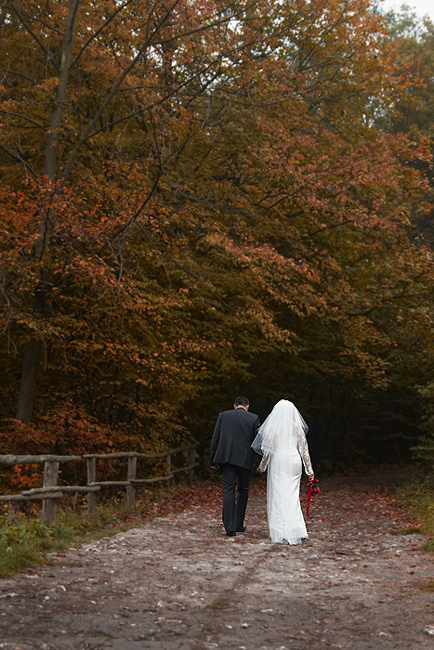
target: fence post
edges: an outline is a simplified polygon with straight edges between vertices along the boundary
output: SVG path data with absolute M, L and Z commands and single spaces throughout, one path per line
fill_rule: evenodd
M 44 472 L 43 487 L 53 487 L 57 485 L 58 478 L 59 462 L 55 461 L 47 461 L 44 465 Z M 49 526 L 55 525 L 57 504 L 56 499 L 44 499 L 42 506 L 42 523 Z
M 128 464 L 127 479 L 128 481 L 136 479 L 137 460 L 137 456 L 129 456 L 128 459 Z M 134 485 L 128 485 L 126 491 L 126 499 L 128 508 L 133 508 L 135 504 L 135 498 L 136 490 Z
M 87 470 L 87 486 L 96 481 L 96 458 L 86 458 Z M 96 514 L 96 492 L 88 492 L 87 495 L 88 512 L 87 514 L 88 518 L 94 518 Z
M 188 465 L 190 466 L 194 464 L 195 463 L 196 455 L 196 447 L 195 447 L 189 450 L 189 456 Z M 188 472 L 188 485 L 191 486 L 193 482 L 194 473 L 195 469 L 194 467 L 191 467 Z

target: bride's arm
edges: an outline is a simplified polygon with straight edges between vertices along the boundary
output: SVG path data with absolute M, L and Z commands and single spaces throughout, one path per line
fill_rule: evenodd
M 264 455 L 258 467 L 258 471 L 261 472 L 265 472 L 266 469 L 268 465 L 270 454 L 269 452 L 265 454 Z
M 303 463 L 306 474 L 308 475 L 309 481 L 313 481 L 314 477 L 314 474 L 311 461 L 309 452 L 308 445 L 305 434 L 301 427 L 297 427 L 297 434 L 298 440 L 299 450 Z

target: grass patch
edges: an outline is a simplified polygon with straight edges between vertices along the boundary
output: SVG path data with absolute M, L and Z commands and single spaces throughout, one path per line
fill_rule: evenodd
M 431 538 L 429 541 L 424 544 L 423 544 L 421 548 L 425 551 L 434 553 L 434 539 Z
M 78 547 L 83 543 L 113 535 L 151 521 L 156 517 L 165 516 L 181 512 L 193 506 L 220 511 L 220 494 L 216 487 L 215 481 L 201 481 L 189 488 L 179 484 L 171 487 L 165 486 L 156 486 L 149 490 L 137 501 L 134 510 L 127 509 L 123 497 L 107 501 L 97 509 L 97 517 L 93 520 L 86 519 L 86 507 L 79 516 L 68 510 L 62 511 L 59 507 L 56 526 L 48 527 L 42 524 L 40 517 L 28 517 L 24 514 L 7 514 L 0 517 L 0 579 L 26 568 L 48 563 L 46 554 L 55 552 L 60 553 L 71 547 Z
M 392 530 L 391 533 L 393 535 L 404 535 L 402 536 L 417 534 L 421 532 L 421 525 L 415 525 L 413 526 L 408 526 L 410 527 L 403 528 L 396 530 Z
M 8 515 L 0 518 L 0 577 L 5 577 L 26 568 L 46 563 L 45 554 L 56 552 L 60 553 L 71 547 L 75 547 L 87 541 L 115 534 L 130 527 L 119 517 L 115 518 L 107 511 L 99 514 L 96 519 L 92 521 L 73 515 L 69 512 L 59 512 L 56 525 L 49 527 L 43 524 L 39 518 L 28 519 L 25 515 Z
M 424 581 L 420 587 L 420 590 L 426 592 L 434 592 L 434 578 L 429 578 Z
M 216 599 L 206 607 L 216 610 L 222 610 L 226 609 L 230 606 L 230 602 L 225 598 L 221 597 L 219 597 Z
M 411 519 L 417 524 L 410 528 L 414 532 L 422 532 L 428 535 L 430 539 L 421 547 L 424 551 L 434 552 L 434 488 L 429 482 L 421 480 L 419 483 L 414 483 L 401 487 L 397 491 L 397 498 L 399 502 L 406 510 Z M 407 531 L 402 534 L 412 534 Z

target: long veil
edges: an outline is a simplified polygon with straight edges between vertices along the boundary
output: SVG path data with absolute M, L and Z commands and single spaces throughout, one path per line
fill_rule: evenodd
M 292 402 L 282 399 L 276 404 L 271 412 L 259 429 L 258 433 L 251 445 L 255 452 L 263 456 L 267 456 L 278 447 L 285 447 L 296 446 L 302 432 L 307 433 L 308 427 L 298 410 Z
M 302 473 L 302 462 L 308 475 L 313 474 L 306 438 L 307 426 L 299 412 L 292 402 L 285 400 L 280 400 L 275 406 L 261 427 L 252 445 L 253 449 L 264 456 L 258 468 L 261 472 L 268 468 L 267 477 L 267 512 L 271 541 L 275 543 L 299 544 L 304 539 L 308 537 L 307 531 L 300 505 L 300 481 Z

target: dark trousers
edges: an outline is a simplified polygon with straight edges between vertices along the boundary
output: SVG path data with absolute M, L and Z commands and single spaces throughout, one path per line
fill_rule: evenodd
M 220 467 L 222 474 L 223 496 L 223 504 L 222 517 L 223 523 L 227 532 L 233 532 L 243 527 L 246 508 L 248 498 L 251 470 L 228 463 L 223 463 Z

